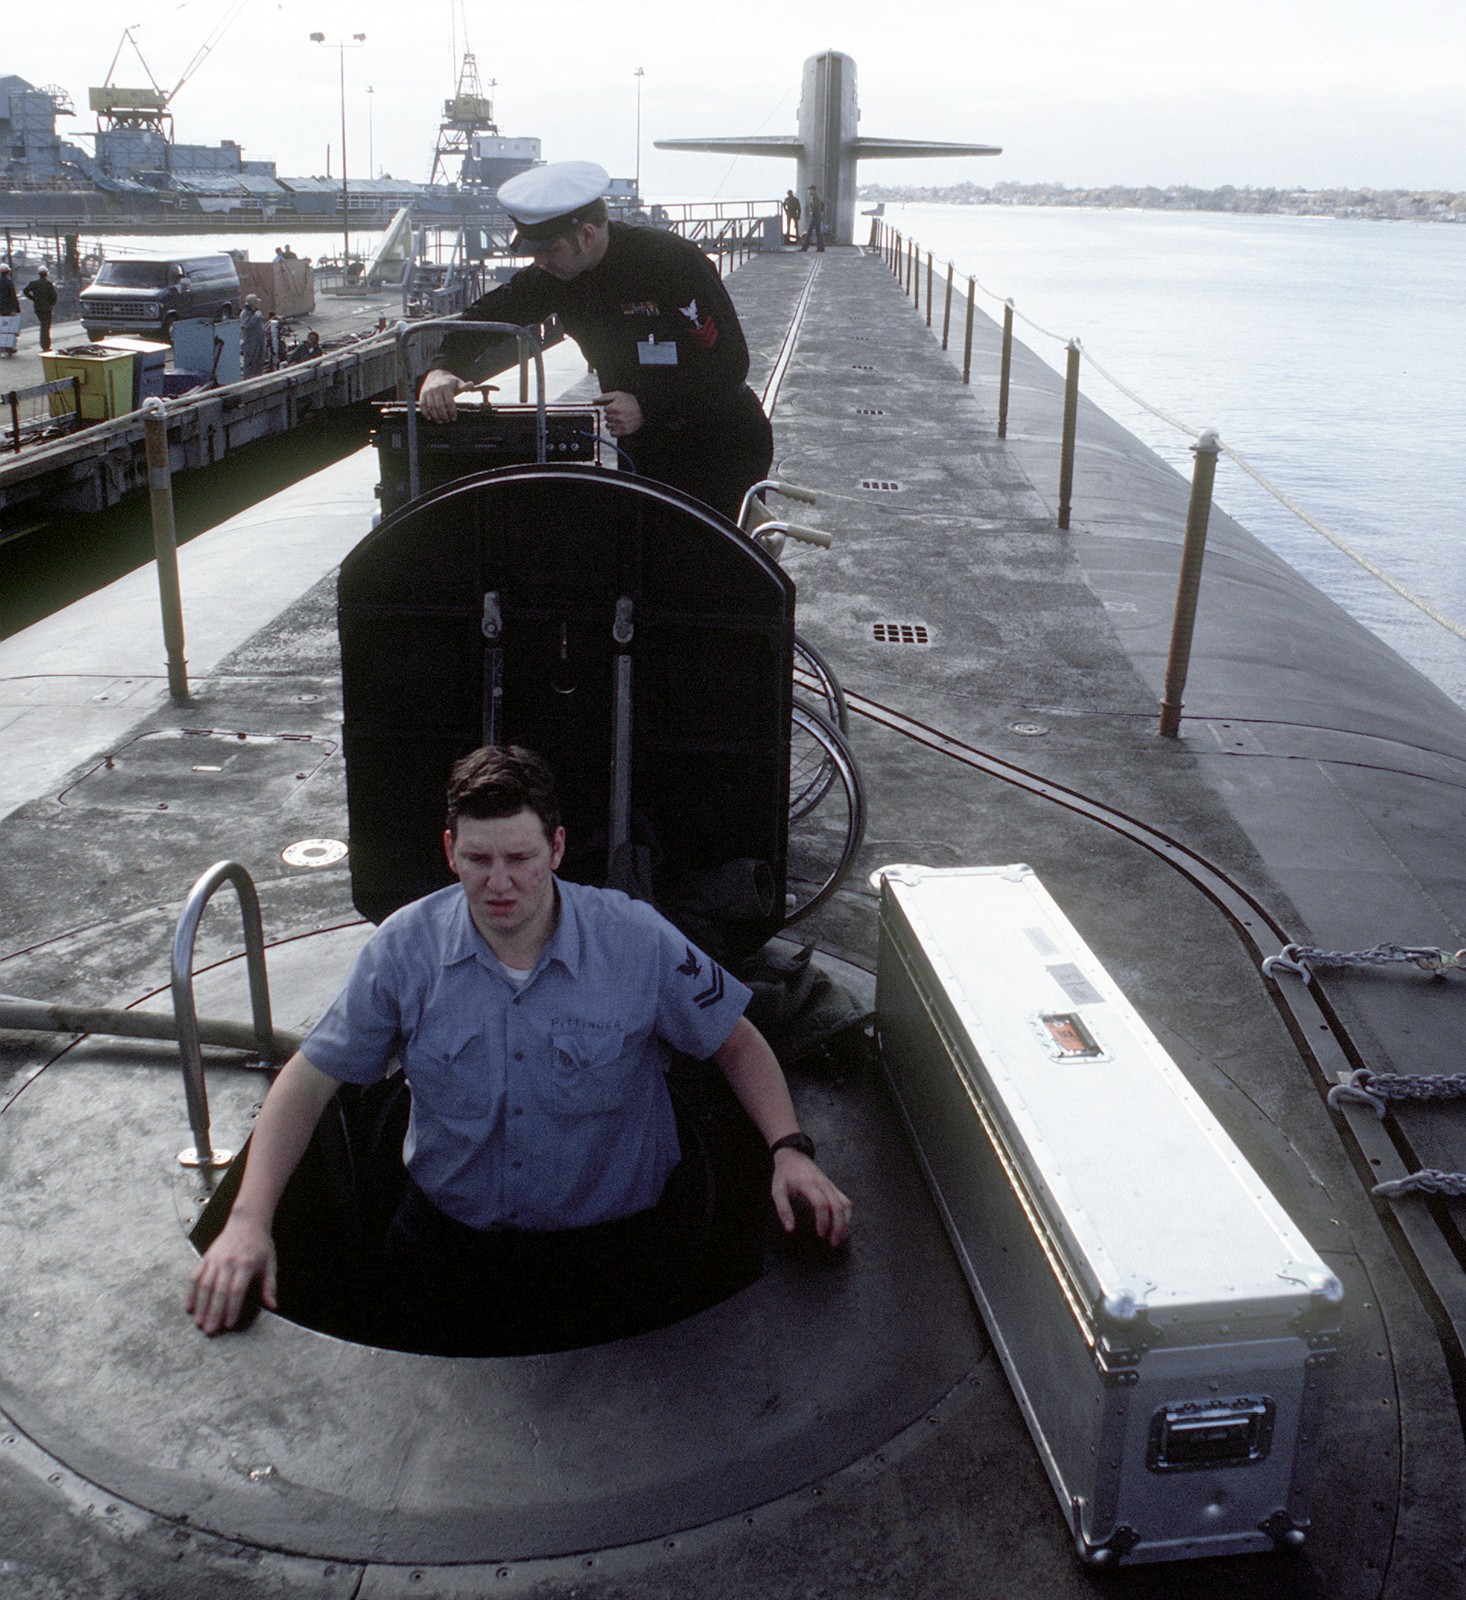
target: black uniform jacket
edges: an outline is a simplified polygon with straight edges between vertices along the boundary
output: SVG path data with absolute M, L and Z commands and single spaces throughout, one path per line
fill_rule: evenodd
M 695 244 L 659 229 L 612 224 L 605 256 L 597 266 L 566 283 L 535 267 L 528 267 L 469 307 L 464 318 L 528 325 L 544 322 L 553 312 L 595 369 L 603 392 L 624 391 L 636 396 L 650 432 L 701 432 L 719 427 L 739 405 L 749 367 L 748 348 L 730 300 L 714 267 Z M 512 347 L 450 333 L 436 363 L 464 378 L 477 379 L 503 370 L 517 355 Z

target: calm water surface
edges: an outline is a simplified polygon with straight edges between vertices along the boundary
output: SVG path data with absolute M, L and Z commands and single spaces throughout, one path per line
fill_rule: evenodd
M 1320 522 L 1466 628 L 1466 514 L 1457 480 L 1466 436 L 1466 226 L 1049 208 L 891 205 L 889 223 L 979 283 L 978 308 L 1000 317 L 1003 297 L 1058 340 L 1018 321 L 1017 335 L 1060 371 L 1064 340 L 1075 335 L 1099 363 L 1152 404 L 1194 428 L 1216 427 L 1225 441 Z M 1465 705 L 1466 645 L 1353 564 L 1223 457 L 1216 500 Z M 1080 377 L 1085 394 L 1188 474 L 1190 438 L 1129 401 L 1086 363 Z

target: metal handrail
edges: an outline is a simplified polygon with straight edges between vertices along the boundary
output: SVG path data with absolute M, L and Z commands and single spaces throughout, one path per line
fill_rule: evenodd
M 543 464 L 547 458 L 548 427 L 546 405 L 546 384 L 543 359 L 544 344 L 538 327 L 499 322 L 486 322 L 450 317 L 397 322 L 395 329 L 399 398 L 406 402 L 409 499 L 416 499 L 420 491 L 416 373 L 411 365 L 410 348 L 419 335 L 438 329 L 451 328 L 457 332 L 497 336 L 509 335 L 518 338 L 522 357 L 526 349 L 534 358 L 537 387 L 536 412 L 537 460 Z
M 186 1167 L 226 1167 L 233 1158 L 233 1151 L 212 1149 L 210 1138 L 210 1123 L 196 1005 L 194 1000 L 192 963 L 199 924 L 210 898 L 226 881 L 234 883 L 241 908 L 255 1041 L 262 1056 L 268 1058 L 274 1048 L 261 912 L 257 893 L 247 868 L 234 861 L 220 861 L 207 870 L 192 887 L 175 933 L 171 963 L 171 989 L 181 1057 L 186 1101 L 194 1145 L 179 1153 L 179 1162 Z

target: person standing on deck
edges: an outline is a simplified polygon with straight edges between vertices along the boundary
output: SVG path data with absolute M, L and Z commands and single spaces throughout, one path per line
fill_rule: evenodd
M 59 293 L 49 278 L 48 268 L 40 267 L 36 278 L 23 289 L 22 294 L 32 302 L 39 327 L 41 351 L 51 351 L 51 324 Z
M 519 174 L 499 189 L 498 199 L 517 226 L 512 248 L 531 256 L 533 264 L 468 307 L 465 319 L 535 326 L 555 314 L 598 373 L 607 430 L 624 451 L 623 468 L 680 489 L 734 520 L 746 489 L 768 474 L 773 459 L 772 429 L 757 397 L 748 387 L 749 352 L 736 313 L 715 268 L 696 245 L 670 232 L 609 222 L 604 199 L 610 176 L 596 164 L 576 161 L 551 164 Z M 446 423 L 456 415 L 455 396 L 465 383 L 503 370 L 518 354 L 513 342 L 450 334 L 418 393 L 424 417 Z
M 785 242 L 789 244 L 797 243 L 799 239 L 799 227 L 801 215 L 801 202 L 791 187 L 787 192 L 782 204 L 782 210 L 785 221 L 784 232 Z
M 815 242 L 817 253 L 822 253 L 825 249 L 823 230 L 825 204 L 814 185 L 810 185 L 808 192 L 809 196 L 807 208 L 808 228 L 801 245 L 801 251 L 807 251 L 811 240 Z

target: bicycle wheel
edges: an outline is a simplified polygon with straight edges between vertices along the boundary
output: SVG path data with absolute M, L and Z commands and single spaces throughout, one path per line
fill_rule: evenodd
M 786 876 L 785 923 L 791 925 L 823 904 L 843 881 L 861 845 L 866 820 L 863 787 L 855 759 L 843 734 L 815 709 L 795 701 L 792 714 L 790 756 L 791 803 Z M 803 797 L 797 816 L 794 803 L 796 793 Z
M 836 726 L 842 734 L 848 734 L 848 712 L 842 688 L 833 670 L 821 652 L 796 633 L 793 640 L 793 678 L 795 691 L 809 697 L 826 720 Z

